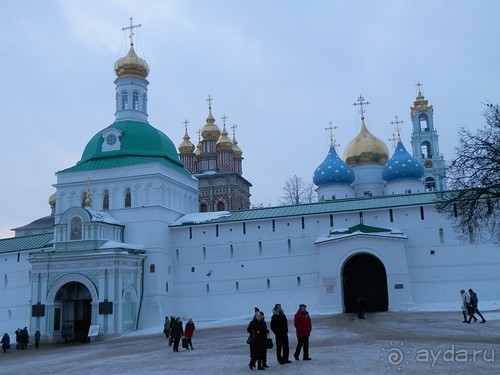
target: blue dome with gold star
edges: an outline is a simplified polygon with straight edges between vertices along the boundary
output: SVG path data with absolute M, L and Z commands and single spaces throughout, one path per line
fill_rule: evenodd
M 334 146 L 330 146 L 328 154 L 325 159 L 315 171 L 313 175 L 313 181 L 316 186 L 321 186 L 333 184 L 351 184 L 355 178 L 354 172 L 348 164 L 342 160 L 341 160 L 336 151 Z
M 402 180 L 416 180 L 421 179 L 424 174 L 424 166 L 417 159 L 410 155 L 399 138 L 394 154 L 385 165 L 382 172 L 382 178 L 387 182 Z

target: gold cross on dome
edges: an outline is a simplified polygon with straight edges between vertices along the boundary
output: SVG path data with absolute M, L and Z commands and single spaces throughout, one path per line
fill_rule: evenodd
M 393 125 L 396 131 L 398 136 L 400 135 L 401 125 L 405 122 L 401 120 L 399 120 L 398 116 L 394 116 L 395 120 L 393 121 L 391 121 L 391 125 Z
M 358 106 L 360 107 L 359 112 L 361 115 L 361 119 L 363 120 L 364 118 L 364 116 L 365 110 L 363 109 L 363 105 L 367 105 L 371 104 L 367 101 L 360 95 L 357 100 L 357 103 L 353 103 L 354 106 Z
M 130 30 L 130 36 L 129 34 L 130 41 L 130 45 L 132 46 L 134 45 L 133 41 L 133 37 L 134 33 L 133 30 L 134 28 L 138 28 L 142 26 L 143 25 L 139 24 L 133 25 L 133 19 L 131 16 L 130 21 L 130 26 L 124 27 L 122 29 L 123 31 Z

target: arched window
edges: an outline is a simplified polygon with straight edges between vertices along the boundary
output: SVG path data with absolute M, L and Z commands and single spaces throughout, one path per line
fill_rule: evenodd
M 147 95 L 143 94 L 142 99 L 142 108 L 143 112 L 146 112 L 147 110 L 147 106 L 146 108 L 147 103 L 146 96 Z
M 150 264 L 150 273 L 155 273 L 155 264 Z
M 223 211 L 225 210 L 225 206 L 224 202 L 218 202 L 217 207 L 217 211 Z
M 432 158 L 432 154 L 431 145 L 428 141 L 424 141 L 421 145 L 422 158 L 426 159 L 427 158 Z
M 130 208 L 131 206 L 131 190 L 128 186 L 125 190 L 125 198 L 124 205 L 125 203 L 125 208 Z
M 436 188 L 436 184 L 435 179 L 431 177 L 427 177 L 425 180 L 425 190 L 428 191 L 434 191 Z
M 420 126 L 420 130 L 423 131 L 429 131 L 428 120 L 428 118 L 426 114 L 420 114 L 419 118 Z
M 70 224 L 70 240 L 81 240 L 82 238 L 82 228 L 83 224 L 81 218 L 77 216 L 71 219 Z
M 103 195 L 103 202 L 102 207 L 103 205 L 103 210 L 109 210 L 109 192 L 108 190 L 104 190 Z
M 122 91 L 121 96 L 121 109 L 127 109 L 128 107 L 128 96 L 126 91 Z
M 200 206 L 200 212 L 208 212 L 208 208 L 207 204 L 203 203 Z
M 135 91 L 134 93 L 133 91 L 133 104 L 132 108 L 135 110 L 138 110 L 139 108 L 139 93 Z

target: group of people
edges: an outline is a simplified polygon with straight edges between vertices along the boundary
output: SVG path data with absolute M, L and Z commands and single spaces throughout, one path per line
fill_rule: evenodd
M 478 308 L 478 298 L 476 293 L 472 289 L 468 289 L 468 293 L 463 289 L 461 289 L 460 292 L 462 300 L 462 305 L 461 305 L 464 321 L 463 319 L 463 323 L 467 323 L 470 324 L 472 319 L 476 322 L 478 320 L 474 314 L 476 314 L 482 319 L 481 323 L 485 323 L 486 321 L 480 312 Z
M 249 323 L 247 329 L 249 335 L 247 342 L 250 347 L 250 358 L 249 367 L 252 371 L 257 365 L 258 370 L 264 370 L 268 367 L 267 362 L 267 349 L 271 347 L 268 328 L 262 311 L 256 307 L 254 317 Z M 273 307 L 270 327 L 275 336 L 276 345 L 276 355 L 278 363 L 282 365 L 290 363 L 289 356 L 290 350 L 288 336 L 288 321 L 280 303 Z M 311 320 L 305 304 L 300 304 L 299 308 L 294 316 L 294 326 L 296 331 L 297 345 L 293 356 L 296 360 L 300 360 L 300 354 L 303 353 L 303 360 L 311 360 L 309 353 L 309 338 L 312 328 Z
M 24 329 L 19 328 L 15 331 L 16 339 L 16 350 L 22 350 L 26 349 L 29 342 L 29 335 L 27 327 L 22 328 Z M 4 353 L 11 348 L 10 341 L 10 336 L 6 332 L 2 337 L 0 342 L 2 345 L 2 349 Z M 40 339 L 41 335 L 39 330 L 37 330 L 34 335 L 35 343 L 35 348 L 39 348 Z
M 179 352 L 179 345 L 182 338 L 183 342 L 182 346 L 186 349 L 190 350 L 189 349 L 193 350 L 192 339 L 196 327 L 192 319 L 190 317 L 184 328 L 183 323 L 180 317 L 175 318 L 171 315 L 170 318 L 166 315 L 165 319 L 163 332 L 168 340 L 170 346 L 172 346 L 174 352 Z

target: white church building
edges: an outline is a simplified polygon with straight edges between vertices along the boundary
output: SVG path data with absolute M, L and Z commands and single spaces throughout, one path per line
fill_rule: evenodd
M 347 146 L 341 160 L 332 141 L 326 157 L 313 172 L 319 203 L 231 211 L 199 212 L 199 178 L 185 169 L 177 149 L 167 135 L 148 123 L 147 93 L 149 65 L 137 56 L 132 43 L 128 54 L 115 63 L 116 106 L 115 121 L 90 139 L 78 163 L 57 172 L 56 193 L 48 200 L 53 210 L 51 215 L 14 230 L 15 237 L 0 240 L 2 263 L 0 282 L 0 328 L 9 333 L 26 326 L 32 334 L 38 329 L 47 341 L 85 340 L 90 325 L 98 325 L 101 336 L 119 335 L 127 331 L 162 325 L 165 315 L 191 317 L 196 321 L 250 316 L 254 305 L 268 311 L 278 302 L 289 312 L 304 302 L 312 313 L 347 313 L 356 311 L 358 298 L 364 298 L 367 311 L 406 310 L 425 304 L 459 303 L 459 289 L 470 287 L 480 292 L 481 300 L 500 300 L 500 252 L 497 244 L 459 241 L 451 222 L 435 211 L 436 191 L 446 189 L 444 160 L 438 149 L 438 136 L 433 123 L 433 109 L 419 91 L 411 111 L 413 130 L 411 155 L 399 139 L 393 156 L 382 141 L 370 133 L 363 115 L 361 96 L 361 121 L 359 133 Z M 241 149 L 230 145 L 226 132 L 224 144 L 226 154 L 236 150 L 241 163 Z M 207 126 L 216 127 L 209 107 Z

